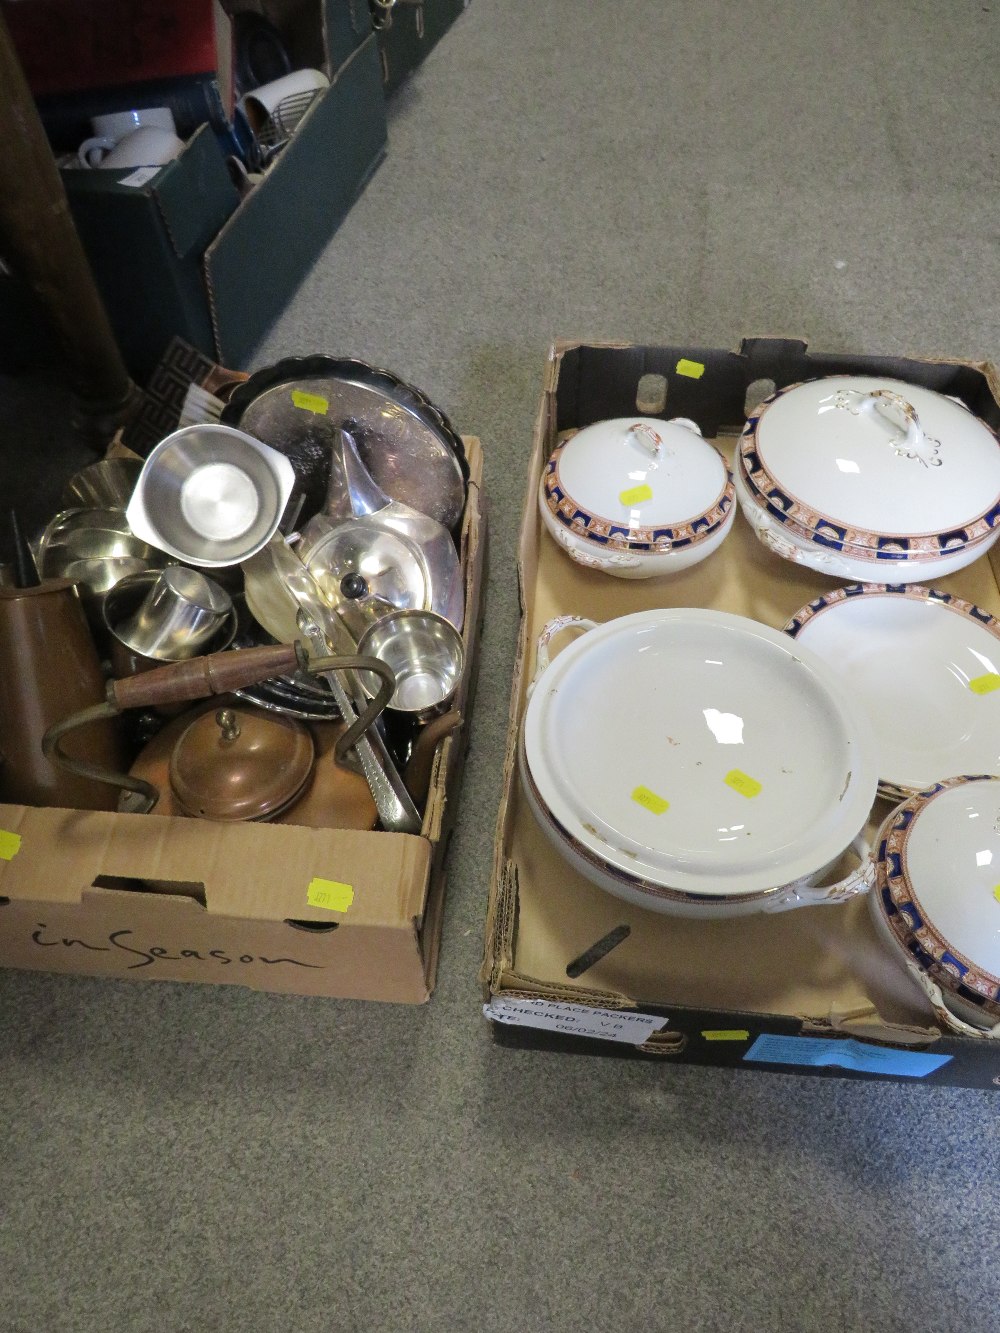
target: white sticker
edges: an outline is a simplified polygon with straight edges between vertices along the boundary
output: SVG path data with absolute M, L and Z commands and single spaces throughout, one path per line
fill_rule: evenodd
M 645 1014 L 629 1010 L 607 1010 L 579 1004 L 541 999 L 506 999 L 497 997 L 483 1007 L 484 1016 L 498 1022 L 638 1045 L 647 1040 L 652 1033 L 665 1027 L 668 1020 L 662 1016 Z
M 162 168 L 158 166 L 145 166 L 137 169 L 128 176 L 121 179 L 117 184 L 137 188 L 144 185 L 159 173 Z

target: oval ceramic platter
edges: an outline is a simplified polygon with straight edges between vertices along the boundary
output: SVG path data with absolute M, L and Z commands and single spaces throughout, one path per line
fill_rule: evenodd
M 666 608 L 635 613 L 597 626 L 563 649 L 537 680 L 525 714 L 523 740 L 526 783 L 534 805 L 595 862 L 611 866 L 645 886 L 715 897 L 752 894 L 812 874 L 839 854 L 863 824 L 875 794 L 875 768 L 867 750 L 863 723 L 827 666 L 777 631 L 739 616 L 709 610 Z
M 785 627 L 785 632 L 829 664 L 868 714 L 878 755 L 879 783 L 884 795 L 901 799 L 949 777 L 968 772 L 1000 774 L 1000 622 L 984 610 L 951 594 L 917 585 L 854 584 L 836 590 L 808 604 Z

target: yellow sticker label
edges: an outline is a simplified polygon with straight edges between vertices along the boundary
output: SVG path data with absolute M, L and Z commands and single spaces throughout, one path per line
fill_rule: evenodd
M 351 905 L 354 899 L 354 888 L 348 884 L 321 878 L 313 878 L 307 888 L 307 902 L 311 906 L 333 911 L 346 911 Z
M 758 781 L 738 769 L 732 769 L 725 775 L 724 782 L 738 793 L 749 799 L 757 796 L 762 791 L 762 784 Z
M 669 807 L 669 802 L 644 786 L 638 786 L 631 792 L 631 799 L 655 815 L 659 815 L 665 812 Z
M 9 860 L 13 859 L 20 849 L 22 839 L 20 835 L 4 830 L 0 830 L 0 859 Z
M 698 379 L 704 374 L 705 368 L 704 364 L 683 358 L 678 361 L 676 368 L 676 373 L 688 377 Z
M 653 490 L 646 484 L 641 484 L 626 490 L 620 493 L 619 498 L 620 502 L 626 506 L 632 506 L 653 498 Z
M 994 898 L 1000 903 L 1000 883 L 994 887 L 993 894 Z
M 994 673 L 986 673 L 970 680 L 968 689 L 979 695 L 984 695 L 1000 689 L 1000 674 Z
M 299 390 L 292 390 L 291 397 L 294 407 L 320 415 L 325 415 L 328 411 L 329 405 L 328 400 L 321 396 L 312 394 Z
M 749 1030 L 733 1029 L 731 1030 L 703 1030 L 701 1036 L 708 1041 L 747 1041 L 749 1038 Z

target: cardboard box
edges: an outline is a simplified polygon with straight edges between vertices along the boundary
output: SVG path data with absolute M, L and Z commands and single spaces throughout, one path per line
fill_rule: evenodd
M 240 365 L 280 313 L 384 156 L 387 132 L 379 56 L 366 5 L 335 0 L 272 0 L 257 7 L 286 29 L 295 65 L 323 68 L 332 85 L 314 101 L 294 135 L 256 188 L 242 201 L 230 177 L 218 124 L 208 124 L 209 110 L 202 110 L 200 128 L 177 125 L 182 134 L 192 134 L 182 155 L 158 171 L 63 170 L 62 177 L 74 219 L 128 368 L 143 383 L 174 334 L 228 365 Z M 204 87 L 191 83 L 191 96 L 204 108 Z M 58 132 L 66 135 L 65 113 Z
M 107 977 L 237 984 L 277 992 L 411 1003 L 427 1001 L 434 984 L 444 902 L 447 848 L 457 814 L 468 727 L 464 726 L 439 745 L 420 835 L 332 830 L 268 824 L 224 825 L 201 820 L 0 805 L 0 966 Z M 471 483 L 460 535 L 466 594 L 466 668 L 455 704 L 467 719 L 475 693 L 487 527 L 481 496 L 482 456 L 478 439 L 466 438 Z M 156 881 L 161 891 L 140 887 L 136 881 Z
M 1000 376 L 991 365 L 813 353 L 799 340 L 752 337 L 735 350 L 558 343 L 549 356 L 529 472 L 518 554 L 522 615 L 482 973 L 486 1011 L 498 1042 L 700 1064 L 860 1078 L 919 1079 L 928 1083 L 1000 1088 L 1000 1043 L 943 1032 L 918 989 L 876 938 L 865 900 L 724 921 L 685 920 L 630 906 L 585 880 L 558 855 L 541 832 L 521 795 L 515 751 L 539 631 L 551 617 L 568 613 L 602 621 L 657 605 L 700 606 L 735 612 L 779 628 L 806 602 L 835 584 L 773 555 L 759 543 L 740 514 L 722 547 L 705 561 L 670 578 L 626 582 L 579 567 L 551 541 L 538 516 L 536 494 L 542 468 L 559 435 L 595 421 L 635 413 L 638 379 L 648 373 L 666 377 L 667 401 L 660 415 L 690 417 L 729 451 L 744 422 L 748 388 L 765 380 L 779 386 L 824 375 L 851 372 L 892 376 L 957 396 L 995 427 L 1000 426 Z M 1000 555 L 992 555 L 938 583 L 994 613 L 1000 613 Z M 875 827 L 890 807 L 879 802 L 872 815 Z
M 387 22 L 377 30 L 383 82 L 387 94 L 391 95 L 424 60 L 467 6 L 469 0 L 400 0 L 388 14 Z

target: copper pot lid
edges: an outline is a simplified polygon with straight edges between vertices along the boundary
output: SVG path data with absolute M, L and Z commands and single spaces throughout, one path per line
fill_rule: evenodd
M 278 814 L 296 798 L 307 782 L 314 762 L 314 742 L 307 728 L 293 719 L 247 707 L 232 706 L 205 713 L 190 723 L 175 745 L 169 764 L 170 785 L 180 806 L 188 815 L 224 821 L 263 820 Z

